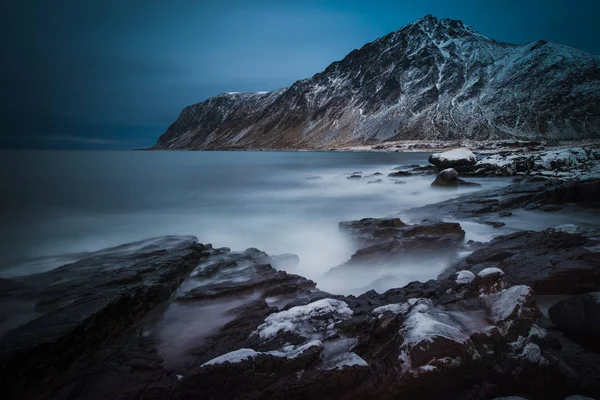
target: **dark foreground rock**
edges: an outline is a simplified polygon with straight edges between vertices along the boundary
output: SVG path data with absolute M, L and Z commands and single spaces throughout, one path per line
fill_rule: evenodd
M 6 398 L 19 398 L 31 396 L 38 390 L 46 388 L 60 376 L 68 371 L 76 361 L 91 357 L 98 351 L 121 335 L 158 305 L 165 302 L 199 262 L 213 251 L 210 247 L 198 244 L 195 238 L 170 236 L 142 241 L 95 252 L 80 260 L 48 272 L 19 278 L 0 280 L 0 304 L 3 311 L 2 320 L 6 329 L 0 341 L 0 390 Z
M 549 315 L 552 321 L 556 324 L 557 328 L 563 332 L 569 337 L 581 344 L 585 347 L 593 349 L 600 354 L 600 343 L 597 342 L 600 337 L 600 292 L 594 292 L 575 296 L 554 305 L 549 309 Z
M 13 296 L 28 286 L 30 295 L 49 315 L 57 311 L 76 320 L 63 331 L 60 325 L 50 325 L 52 330 L 42 330 L 37 319 L 19 326 L 2 337 L 2 389 L 7 398 L 64 399 L 356 399 L 436 398 L 479 399 L 518 394 L 533 399 L 562 399 L 573 393 L 591 396 L 600 394 L 600 356 L 588 351 L 561 335 L 539 312 L 532 289 L 524 285 L 511 285 L 500 271 L 477 275 L 463 271 L 440 281 L 416 282 L 381 294 L 371 291 L 357 297 L 331 295 L 317 290 L 313 281 L 272 268 L 273 258 L 254 248 L 240 253 L 198 244 L 193 238 L 168 238 L 127 246 L 100 252 L 86 259 L 37 276 L 0 281 Z M 399 220 L 363 220 L 350 224 L 361 240 L 369 242 L 378 230 L 405 230 L 415 236 L 434 229 L 455 233 L 457 229 L 447 225 L 403 226 Z M 40 294 L 75 295 L 74 303 L 50 305 L 35 298 Z M 30 343 L 35 338 L 43 346 L 15 347 L 19 342 Z M 87 304 L 104 299 L 90 315 Z M 33 368 L 41 360 L 44 369 Z
M 590 395 L 598 393 L 598 382 L 592 378 L 599 365 L 600 356 L 587 352 L 555 332 L 545 329 L 531 289 L 525 286 L 506 287 L 501 274 L 462 284 L 450 280 L 416 283 L 381 294 L 369 292 L 357 297 L 332 296 L 266 313 L 263 318 L 245 326 L 245 338 L 228 352 L 209 359 L 204 356 L 184 374 L 181 380 L 164 391 L 163 395 L 177 399 L 201 398 L 206 399 L 235 398 L 254 399 L 317 398 L 356 399 L 371 398 L 392 399 L 400 396 L 413 399 L 452 398 L 478 399 L 517 393 L 532 398 L 562 399 L 574 392 Z M 236 326 L 248 318 L 240 318 L 232 323 Z M 226 342 L 226 337 L 220 336 L 219 341 Z
M 452 265 L 437 278 L 446 279 L 458 271 L 468 270 L 475 274 L 494 268 L 500 269 L 506 276 L 507 283 L 511 285 L 527 285 L 533 288 L 537 294 L 577 294 L 600 290 L 600 230 L 583 230 L 571 225 L 538 232 L 528 231 L 519 232 L 495 238 L 488 244 L 476 250 L 464 259 Z

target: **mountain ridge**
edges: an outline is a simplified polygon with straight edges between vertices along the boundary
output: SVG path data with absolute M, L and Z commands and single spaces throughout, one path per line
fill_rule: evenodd
M 600 136 L 600 57 L 562 44 L 541 40 L 520 45 L 498 42 L 483 35 L 462 21 L 428 15 L 354 50 L 312 77 L 294 82 L 291 86 L 268 92 L 240 93 L 224 93 L 184 108 L 179 117 L 159 139 L 155 149 L 318 149 L 380 143 L 393 140 L 414 139 L 434 140 L 445 139 L 581 139 Z

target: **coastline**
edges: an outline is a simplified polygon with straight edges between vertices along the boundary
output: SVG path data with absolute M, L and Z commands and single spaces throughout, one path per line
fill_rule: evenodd
M 130 398 L 154 396 L 184 400 L 195 398 L 219 398 L 247 393 L 249 398 L 260 399 L 265 389 L 288 396 L 314 397 L 319 393 L 353 392 L 356 400 L 375 393 L 384 400 L 400 393 L 423 399 L 464 392 L 477 399 L 509 393 L 539 394 L 539 385 L 545 385 L 544 394 L 594 394 L 599 389 L 592 376 L 600 366 L 600 356 L 583 340 L 571 338 L 555 325 L 537 306 L 538 294 L 569 299 L 600 288 L 595 267 L 600 249 L 597 233 L 568 226 L 503 235 L 488 243 L 466 241 L 462 223 L 473 222 L 499 227 L 508 219 L 517 219 L 522 211 L 553 213 L 566 204 L 593 205 L 600 186 L 599 178 L 574 179 L 570 176 L 536 176 L 523 173 L 511 184 L 490 190 L 471 192 L 443 202 L 436 202 L 405 211 L 414 223 L 408 224 L 397 218 L 366 218 L 339 224 L 356 243 L 356 251 L 347 262 L 330 270 L 336 280 L 354 270 L 369 267 L 374 260 L 400 265 L 406 257 L 421 257 L 425 266 L 440 251 L 451 263 L 438 277 L 424 282 L 416 281 L 381 292 L 366 290 L 355 296 L 323 292 L 316 283 L 292 272 L 297 259 L 292 255 L 271 256 L 255 248 L 239 251 L 199 243 L 195 237 L 167 237 L 131 243 L 83 255 L 75 262 L 41 274 L 2 280 L 4 300 L 14 295 L 44 298 L 34 308 L 43 315 L 12 330 L 1 348 L 0 358 L 7 394 L 27 398 L 40 394 L 23 376 L 34 372 L 41 382 L 50 382 L 46 397 L 79 395 L 88 398 L 112 398 L 125 392 Z M 405 165 L 391 174 L 422 174 L 433 179 L 442 167 Z M 209 325 L 214 305 L 225 304 L 226 321 L 205 332 L 202 325 Z M 565 384 L 556 360 L 563 360 L 579 381 Z M 550 171 L 571 167 L 581 173 L 588 165 L 550 165 Z M 190 330 L 203 332 L 203 336 L 176 336 Z M 550 272 L 538 265 L 559 265 Z M 179 312 L 184 309 L 192 310 L 191 318 Z M 545 309 L 556 310 L 554 300 Z M 81 352 L 74 359 L 71 347 Z M 514 150 L 533 154 L 525 147 Z M 67 369 L 50 367 L 58 362 Z M 499 359 L 490 348 L 504 355 Z M 511 375 L 518 364 L 518 374 Z
M 530 141 L 505 139 L 507 140 L 483 141 L 460 140 L 456 141 L 435 141 L 423 140 L 414 140 L 387 142 L 370 145 L 345 146 L 332 148 L 240 148 L 230 147 L 208 148 L 189 148 L 177 149 L 153 147 L 135 150 L 158 151 L 244 151 L 267 152 L 432 152 L 441 152 L 457 148 L 469 148 L 476 152 L 484 154 L 494 152 L 507 151 L 511 152 L 526 151 L 528 146 L 541 147 L 547 150 L 557 150 L 575 147 L 585 147 L 600 148 L 600 139 L 590 139 L 570 141 Z

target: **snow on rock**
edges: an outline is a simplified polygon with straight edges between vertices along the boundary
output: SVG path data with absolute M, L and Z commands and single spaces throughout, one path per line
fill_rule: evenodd
M 539 153 L 534 159 L 535 165 L 542 167 L 547 170 L 550 170 L 562 167 L 567 167 L 578 166 L 590 163 L 593 159 L 598 159 L 596 150 L 594 150 L 583 148 L 570 148 L 568 149 L 558 150 Z
M 311 338 L 317 329 L 327 329 L 327 327 L 336 322 L 351 317 L 353 313 L 345 302 L 333 299 L 322 299 L 303 306 L 297 306 L 290 309 L 269 315 L 253 334 L 258 334 L 263 340 L 272 338 L 280 332 L 294 332 L 304 337 Z M 332 316 L 327 320 L 320 318 L 329 314 Z
M 202 367 L 217 364 L 222 364 L 227 362 L 232 363 L 238 363 L 249 359 L 253 359 L 262 354 L 280 358 L 294 359 L 301 355 L 306 351 L 312 348 L 323 349 L 323 343 L 317 339 L 298 346 L 291 345 L 285 346 L 279 350 L 264 352 L 258 352 L 252 349 L 244 348 L 227 353 L 213 359 L 203 364 Z
M 341 369 L 354 366 L 361 367 L 368 367 L 368 364 L 359 356 L 353 352 L 349 352 L 347 353 L 343 353 L 330 360 L 331 367 L 325 368 L 329 370 L 334 369 Z
M 267 352 L 263 353 L 279 357 L 291 359 L 295 358 L 301 355 L 306 351 L 312 348 L 323 348 L 323 343 L 319 340 L 312 340 L 302 345 L 296 346 L 291 345 L 285 346 L 279 350 Z
M 429 162 L 437 167 L 446 168 L 457 166 L 468 165 L 474 165 L 477 161 L 475 154 L 471 150 L 465 148 L 455 149 L 440 153 L 435 153 L 429 156 Z
M 504 271 L 502 269 L 495 267 L 488 267 L 490 268 L 486 268 L 480 271 L 477 275 L 481 277 L 487 276 L 492 274 L 496 274 L 505 275 Z
M 414 305 L 419 299 L 415 298 L 407 299 L 407 302 L 401 303 L 390 304 L 378 307 L 373 309 L 373 313 L 378 314 L 380 318 L 386 312 L 390 312 L 394 314 L 404 314 L 409 311 L 410 306 Z
M 461 328 L 460 324 L 451 317 L 451 315 L 435 308 L 431 300 L 427 299 L 420 299 L 413 307 L 405 321 L 400 332 L 404 339 L 403 345 L 408 347 L 416 345 L 422 342 L 432 342 L 434 337 L 443 337 L 450 340 L 463 343 L 467 341 L 469 337 Z
M 462 270 L 457 272 L 457 276 L 456 280 L 457 284 L 462 285 L 468 284 L 472 282 L 474 280 L 475 276 L 471 271 L 466 270 Z
M 252 349 L 243 348 L 222 355 L 211 360 L 203 364 L 202 367 L 217 364 L 222 364 L 227 362 L 232 363 L 238 363 L 246 360 L 250 358 L 253 359 L 260 354 Z
M 512 317 L 517 318 L 521 315 L 521 313 L 526 306 L 529 300 L 533 298 L 533 294 L 532 289 L 527 286 L 521 285 L 513 286 L 498 293 L 487 296 L 486 300 L 490 313 L 490 318 L 496 325 Z
M 544 362 L 536 354 L 534 345 L 526 347 L 529 342 L 524 336 L 533 331 L 527 327 L 527 322 L 535 319 L 537 309 L 534 305 L 532 290 L 526 286 L 514 286 L 501 292 L 489 295 L 480 295 L 478 306 L 473 308 L 474 303 L 466 302 L 460 306 L 456 303 L 451 305 L 436 304 L 430 299 L 419 299 L 406 311 L 399 333 L 403 340 L 399 349 L 398 358 L 404 373 L 419 374 L 434 370 L 434 368 L 453 368 L 468 360 L 480 357 L 482 349 L 477 347 L 480 339 L 472 341 L 473 334 L 483 334 L 487 336 L 493 330 L 506 337 L 510 336 L 510 340 L 516 340 L 514 350 L 516 355 L 538 362 Z
M 532 363 L 537 364 L 544 364 L 548 362 L 543 355 L 541 350 L 539 346 L 535 343 L 529 342 L 524 346 L 522 351 L 520 357 Z
M 594 170 L 600 159 L 600 150 L 581 147 L 575 147 L 559 150 L 539 152 L 528 154 L 497 154 L 488 156 L 478 161 L 475 165 L 475 169 L 476 173 L 492 173 L 496 175 L 507 176 L 518 174 L 529 174 L 562 179 L 584 178 L 589 173 L 593 174 Z

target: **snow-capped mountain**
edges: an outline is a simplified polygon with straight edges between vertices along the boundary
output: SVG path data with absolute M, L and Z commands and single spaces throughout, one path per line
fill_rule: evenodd
M 297 81 L 289 87 L 269 92 L 247 93 L 226 93 L 185 108 L 178 118 L 158 140 L 157 148 L 184 149 L 253 148 L 277 149 L 294 148 L 328 148 L 406 139 L 481 139 L 530 138 L 574 139 L 600 137 L 600 57 L 557 43 L 542 41 L 519 45 L 496 42 L 458 20 L 440 19 L 429 15 L 417 21 L 363 46 L 309 79 Z

